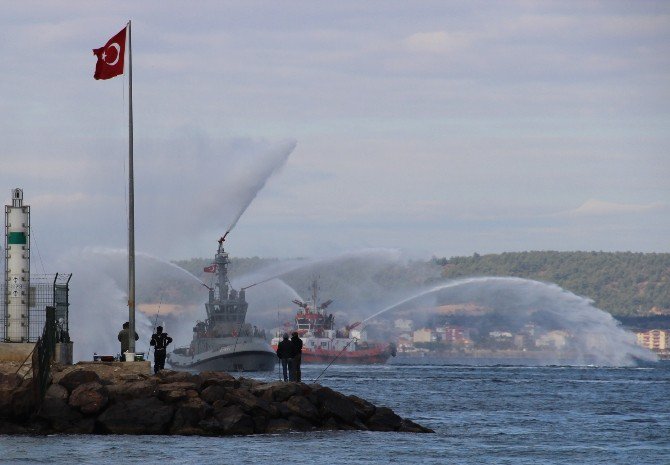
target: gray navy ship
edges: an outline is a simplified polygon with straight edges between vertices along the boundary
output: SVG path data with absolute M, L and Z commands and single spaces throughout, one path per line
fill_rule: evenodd
M 209 288 L 209 297 L 206 305 L 207 318 L 204 322 L 198 321 L 193 329 L 193 338 L 189 347 L 178 348 L 168 354 L 167 362 L 174 370 L 193 371 L 273 371 L 277 360 L 276 353 L 267 341 L 264 332 L 245 322 L 248 305 L 245 299 L 245 290 L 236 291 L 230 284 L 226 268 L 230 262 L 228 256 L 223 247 L 225 236 L 218 240 L 218 248 L 213 264 L 205 270 L 216 273 L 215 288 Z

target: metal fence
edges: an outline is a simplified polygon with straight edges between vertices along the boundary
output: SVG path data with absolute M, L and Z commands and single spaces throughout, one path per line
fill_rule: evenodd
M 48 305 L 56 308 L 55 313 L 57 342 L 69 342 L 69 282 L 72 274 L 57 273 L 44 275 L 31 275 L 30 279 L 29 308 L 29 337 L 28 342 L 36 342 L 43 332 L 46 320 L 45 310 Z M 2 282 L 0 286 L 0 341 L 6 340 L 7 316 L 5 312 L 6 292 L 6 283 Z

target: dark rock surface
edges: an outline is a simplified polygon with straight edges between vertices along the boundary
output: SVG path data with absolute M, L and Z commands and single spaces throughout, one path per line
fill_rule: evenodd
M 206 372 L 194 374 L 164 370 L 158 376 L 141 373 L 132 373 L 100 364 L 87 363 L 68 367 L 55 367 L 53 379 L 40 409 L 35 413 L 31 383 L 25 386 L 12 376 L 0 377 L 0 434 L 169 434 L 222 436 L 321 430 L 360 430 L 414 432 L 432 432 L 432 430 L 400 417 L 387 407 L 378 407 L 356 396 L 346 396 L 329 388 L 316 384 L 274 382 L 266 383 L 251 379 L 235 378 L 228 373 Z

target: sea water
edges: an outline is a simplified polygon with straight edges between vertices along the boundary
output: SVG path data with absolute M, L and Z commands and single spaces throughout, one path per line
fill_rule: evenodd
M 441 364 L 439 360 L 424 361 L 416 359 L 395 360 L 392 364 L 373 366 L 331 366 L 321 376 L 319 383 L 345 393 L 360 396 L 378 405 L 387 405 L 402 416 L 434 429 L 436 434 L 361 432 L 315 432 L 216 438 L 168 436 L 0 436 L 0 463 L 5 464 L 169 464 L 338 464 L 349 463 L 372 464 L 571 464 L 670 464 L 670 363 L 665 362 L 634 368 L 493 365 L 483 366 Z M 303 381 L 310 382 L 323 372 L 325 365 L 305 365 L 303 369 Z M 243 375 L 265 380 L 277 380 L 278 372 Z

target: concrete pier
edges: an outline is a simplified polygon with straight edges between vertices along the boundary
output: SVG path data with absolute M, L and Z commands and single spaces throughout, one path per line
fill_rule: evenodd
M 11 343 L 0 343 L 0 362 L 23 362 L 31 353 L 36 343 L 19 343 L 13 342 Z

